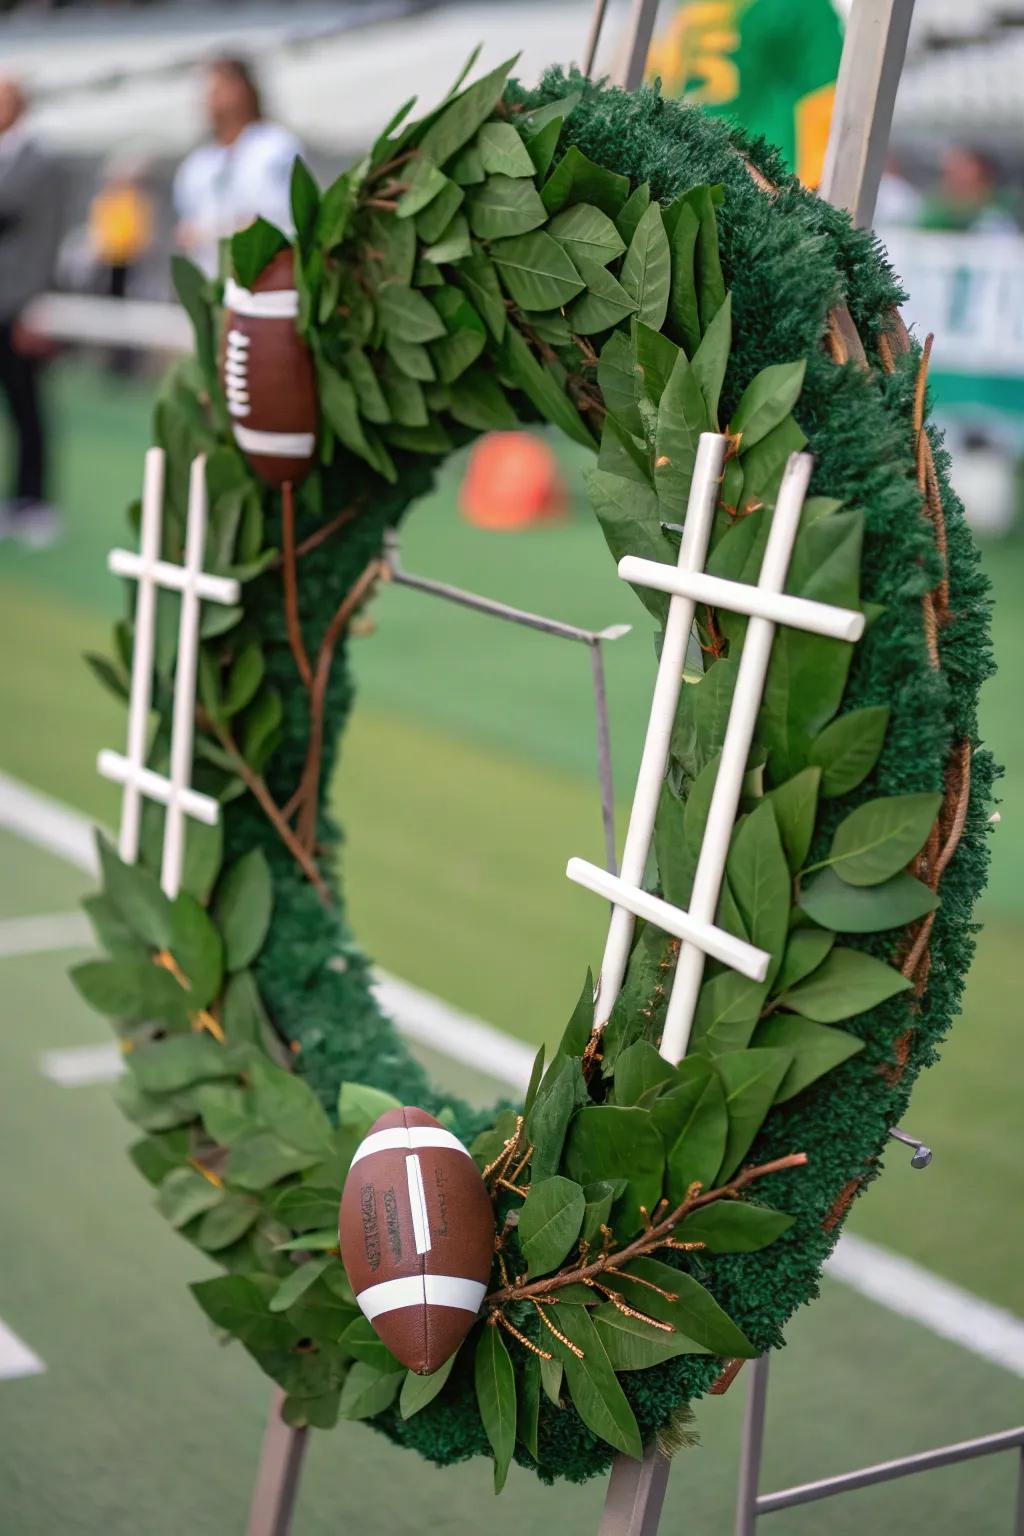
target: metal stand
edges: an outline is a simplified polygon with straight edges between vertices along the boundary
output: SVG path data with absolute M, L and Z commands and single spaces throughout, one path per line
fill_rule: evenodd
M 246 1536 L 289 1536 L 308 1436 L 307 1429 L 295 1429 L 285 1423 L 280 1414 L 286 1393 L 275 1388 L 270 1404 L 246 1532 Z
M 640 1462 L 621 1454 L 616 1459 L 610 1476 L 605 1505 L 598 1536 L 656 1536 L 668 1483 L 670 1463 L 660 1452 L 656 1444 L 652 1444 Z
M 757 1493 L 763 1449 L 769 1363 L 768 1356 L 762 1356 L 752 1366 L 744 1430 L 744 1440 L 740 1471 L 735 1536 L 756 1536 L 757 1521 L 762 1515 L 989 1455 L 1012 1450 L 1020 1452 L 1020 1467 L 1012 1536 L 1024 1536 L 1024 1426 L 878 1464 L 766 1494 Z

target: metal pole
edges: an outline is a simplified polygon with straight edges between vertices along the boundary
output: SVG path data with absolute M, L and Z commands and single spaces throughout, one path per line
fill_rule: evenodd
M 286 1424 L 281 1415 L 285 1394 L 281 1389 L 275 1389 L 270 1406 L 261 1450 L 259 1466 L 251 1504 L 246 1536 L 289 1536 L 308 1435 L 307 1429 L 295 1429 Z
M 615 826 L 613 774 L 611 757 L 609 725 L 603 656 L 600 640 L 595 639 L 590 645 L 597 734 L 598 766 L 607 869 L 614 874 L 617 870 L 617 856 Z
M 758 1492 L 763 1448 L 769 1366 L 769 1356 L 766 1354 L 755 1361 L 751 1369 L 744 1423 L 738 1483 L 737 1507 L 734 1536 L 754 1536 L 758 1514 Z
M 670 1464 L 654 1443 L 649 1448 L 641 1462 L 622 1454 L 616 1457 L 610 1477 L 607 1496 L 598 1536 L 657 1536 L 667 1486 Z
M 625 43 L 615 67 L 611 73 L 614 82 L 629 91 L 636 90 L 642 83 L 646 69 L 647 58 L 658 10 L 659 0 L 633 0 L 633 6 L 626 34 Z
M 1014 1529 L 1013 1536 L 1024 1536 L 1024 1446 L 1022 1446 L 1021 1453 L 1018 1459 L 1018 1482 L 1016 1498 Z
M 889 140 L 895 99 L 905 56 L 914 0 L 854 0 L 847 26 L 820 194 L 835 206 L 846 208 L 860 227 L 870 226 Z
M 590 30 L 584 60 L 583 74 L 588 78 L 592 75 L 601 35 L 607 7 L 607 0 L 595 0 L 592 16 Z

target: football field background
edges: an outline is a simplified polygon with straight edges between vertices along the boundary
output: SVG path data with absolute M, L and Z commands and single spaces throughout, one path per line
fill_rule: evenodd
M 0 887 L 0 1318 L 46 1369 L 0 1383 L 0 1535 L 230 1533 L 243 1529 L 269 1386 L 239 1350 L 216 1350 L 185 1286 L 211 1269 L 152 1212 L 150 1193 L 123 1156 L 130 1135 L 103 1085 L 64 1087 L 40 1072 L 41 1053 L 102 1043 L 104 1024 L 78 1001 L 65 975 L 81 950 L 17 953 L 15 920 L 73 911 L 90 878 L 13 833 L 0 833 Z M 564 881 L 567 856 L 602 857 L 588 658 L 583 648 L 496 623 L 405 590 L 385 590 L 373 606 L 377 632 L 352 644 L 361 693 L 332 795 L 347 836 L 344 873 L 358 933 L 385 969 L 531 1043 L 556 1035 L 601 944 L 603 906 Z M 985 551 L 997 590 L 996 643 L 1005 668 L 985 697 L 985 734 L 1007 768 L 993 874 L 964 1014 L 939 1066 L 921 1081 L 906 1125 L 936 1149 L 932 1168 L 913 1174 L 904 1148 L 889 1152 L 887 1173 L 856 1208 L 849 1229 L 1004 1307 L 1022 1310 L 1020 987 L 1024 934 L 1020 792 L 1024 771 L 1024 728 L 1015 679 L 1024 642 L 1024 546 L 1012 541 Z M 105 571 L 105 549 L 128 536 L 122 509 L 137 490 L 148 433 L 148 391 L 67 362 L 51 378 L 60 424 L 60 501 L 69 518 L 65 541 L 45 554 L 0 544 L 0 770 L 108 824 L 116 821 L 115 793 L 94 774 L 96 749 L 123 740 L 122 709 L 91 680 L 80 654 L 105 649 L 122 594 Z M 798 1316 L 772 1373 L 764 1485 L 766 1489 L 1002 1428 L 1024 1418 L 1021 1377 L 826 1279 L 821 1302 Z M 618 790 L 626 804 L 650 693 L 653 636 L 640 606 L 620 583 L 579 495 L 582 454 L 562 457 L 577 502 L 572 520 L 560 526 L 505 538 L 471 529 L 455 513 L 456 463 L 407 526 L 405 564 L 589 627 L 630 621 L 635 632 L 606 648 Z M 313 1439 L 295 1533 L 443 1531 L 594 1531 L 602 1488 L 545 1490 L 521 1472 L 497 1502 L 483 1461 L 439 1474 L 359 1424 Z M 1016 1467 L 1010 1455 L 767 1518 L 776 1536 L 896 1530 L 985 1535 L 1009 1530 Z M 729 1531 L 743 1396 L 743 1376 L 725 1397 L 698 1407 L 702 1448 L 682 1454 L 672 1477 L 665 1533 Z M 499 1089 L 436 1056 L 437 1076 L 486 1100 Z

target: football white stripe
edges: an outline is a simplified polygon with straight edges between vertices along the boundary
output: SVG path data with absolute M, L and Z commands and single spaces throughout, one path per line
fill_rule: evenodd
M 255 293 L 242 287 L 229 277 L 226 282 L 224 296 L 224 307 L 238 315 L 251 318 L 280 319 L 295 319 L 299 311 L 299 295 L 296 289 L 272 290 L 262 293 Z
M 234 434 L 238 446 L 245 452 L 259 456 L 270 456 L 291 459 L 304 459 L 312 456 L 316 439 L 312 433 L 281 433 L 266 431 L 235 425 Z
M 421 1166 L 419 1157 L 414 1154 L 406 1158 L 406 1168 L 408 1188 L 416 1251 L 420 1255 L 430 1251 L 432 1246 L 427 1206 Z
M 449 1149 L 470 1156 L 467 1149 L 456 1136 L 442 1127 L 414 1126 L 410 1127 L 396 1127 L 376 1132 L 366 1137 L 357 1150 L 352 1160 L 352 1165 L 363 1158 L 384 1151 L 403 1149 L 410 1151 L 429 1147 Z
M 478 1311 L 486 1291 L 484 1284 L 457 1276 L 441 1275 L 423 1275 L 390 1280 L 368 1287 L 357 1295 L 357 1302 L 365 1317 L 372 1322 L 382 1314 L 414 1306 L 426 1305 L 445 1306 L 474 1313 Z

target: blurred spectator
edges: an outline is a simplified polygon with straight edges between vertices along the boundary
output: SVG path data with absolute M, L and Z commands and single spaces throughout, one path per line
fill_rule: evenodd
M 992 159 L 980 149 L 954 145 L 945 153 L 939 189 L 924 201 L 920 226 L 927 229 L 988 233 L 1015 233 L 1019 229 L 1011 200 L 1000 187 L 998 170 Z
M 114 159 L 107 165 L 102 186 L 93 199 L 89 212 L 89 230 L 92 252 L 105 277 L 104 288 L 113 297 L 123 298 L 128 290 L 132 270 L 148 252 L 152 244 L 154 229 L 153 203 L 142 182 L 143 165 L 135 160 Z
M 61 177 L 56 163 L 33 138 L 25 120 L 26 102 L 21 86 L 12 78 L 0 78 L 0 385 L 5 395 L 17 438 L 16 467 L 11 488 L 12 498 L 0 506 L 0 537 L 13 534 L 36 546 L 51 542 L 57 531 L 57 515 L 46 500 L 47 444 L 38 376 L 39 344 L 19 321 L 26 304 L 49 285 L 60 235 Z
M 175 235 L 180 246 L 210 277 L 217 272 L 219 241 L 261 216 L 289 232 L 291 227 L 289 190 L 292 165 L 302 146 L 290 131 L 264 119 L 258 86 L 248 64 L 237 58 L 225 57 L 214 61 L 207 70 L 205 105 L 213 142 L 199 147 L 185 158 L 174 181 L 174 204 L 179 221 Z
M 875 228 L 886 229 L 901 227 L 913 227 L 920 222 L 923 200 L 922 195 L 905 175 L 897 159 L 890 153 L 887 157 L 878 190 L 874 218 Z

